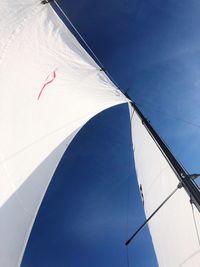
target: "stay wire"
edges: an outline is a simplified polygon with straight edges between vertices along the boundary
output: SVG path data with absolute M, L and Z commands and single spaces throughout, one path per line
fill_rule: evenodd
M 100 67 L 103 67 L 103 65 L 99 59 L 97 57 L 93 51 L 82 36 L 73 24 L 66 14 L 57 2 L 58 1 L 54 0 L 55 5 L 56 5 L 62 14 L 66 19 L 68 21 L 70 25 L 76 33 L 87 48 L 91 53 L 98 63 L 99 63 Z
M 128 168 L 129 166 L 128 175 L 128 189 L 127 204 L 127 209 L 126 224 L 126 239 L 128 235 L 129 223 L 129 211 L 130 195 L 130 157 L 131 159 L 130 154 L 129 152 L 129 161 L 128 166 L 129 164 Z M 130 263 L 129 250 L 128 246 L 126 246 L 126 253 L 127 267 L 130 267 Z
M 176 120 L 188 125 L 192 126 L 196 128 L 200 128 L 200 124 L 195 123 L 188 120 L 183 119 L 179 117 L 173 115 L 160 109 L 153 104 L 155 103 L 149 103 L 146 101 L 142 101 L 145 103 L 141 104 L 139 100 L 139 103 L 138 101 L 134 101 L 136 104 L 142 108 L 144 108 L 144 105 L 151 105 L 151 111 L 158 112 L 162 114 L 170 119 Z
M 106 69 L 103 64 L 99 59 L 91 48 L 80 33 L 73 24 L 67 15 L 60 6 L 56 0 L 53 1 L 62 14 L 68 22 L 72 28 L 78 36 L 83 43 L 87 48 L 88 50 L 96 61 L 100 67 L 102 72 L 103 70 L 109 78 L 116 87 L 123 93 L 123 92 L 118 84 Z
M 129 230 L 129 219 L 130 197 L 131 180 L 131 167 L 132 151 L 132 139 L 130 135 L 130 143 L 131 143 L 129 151 L 128 169 L 128 187 L 127 202 L 127 206 L 126 210 L 127 208 L 126 225 L 126 238 L 127 238 Z M 130 262 L 129 249 L 127 245 L 126 247 L 126 253 L 127 263 L 127 267 L 130 267 Z M 134 110 L 133 108 L 131 114 L 130 119 L 131 123 L 132 121 L 132 119 L 134 114 Z M 131 136 L 131 131 L 130 134 Z
M 194 210 L 194 208 L 192 200 L 190 200 L 192 211 L 194 223 L 196 233 L 199 245 L 200 247 L 200 237 L 198 228 L 195 215 Z
M 127 249 L 129 249 L 127 245 L 126 247 L 126 251 L 127 263 L 127 267 L 130 267 L 130 261 L 129 254 L 129 250 Z

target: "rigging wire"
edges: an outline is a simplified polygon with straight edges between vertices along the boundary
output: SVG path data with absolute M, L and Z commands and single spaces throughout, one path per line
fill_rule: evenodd
M 128 246 L 126 246 L 126 250 L 127 262 L 127 267 L 130 267 L 130 260 L 129 256 L 129 252 L 128 248 L 129 250 Z
M 58 1 L 54 0 L 55 5 L 56 5 L 62 14 L 66 19 L 70 25 L 76 33 L 87 48 L 91 53 L 100 66 L 100 67 L 104 68 L 103 64 L 101 62 L 93 51 L 82 36 L 76 28 L 68 17 L 67 15 L 60 6 L 57 2 Z
M 198 228 L 195 215 L 193 204 L 193 202 L 194 201 L 190 200 L 192 211 L 194 223 L 195 229 L 197 236 L 199 247 L 200 245 L 200 237 Z
M 126 224 L 126 238 L 128 237 L 129 221 L 129 211 L 130 195 L 130 172 L 129 170 L 128 172 L 128 189 L 127 204 L 127 209 Z M 126 246 L 126 253 L 127 267 L 130 267 L 130 263 L 129 250 L 128 246 Z M 129 155 L 129 163 L 128 166 L 130 171 L 130 157 L 131 158 Z
M 91 48 L 83 37 L 73 24 L 64 11 L 60 6 L 56 0 L 53 1 L 62 14 L 68 22 L 72 28 L 75 32 L 86 47 L 100 67 L 102 72 L 103 70 L 109 78 L 118 89 L 123 93 L 123 92 L 118 84 L 106 69 L 103 64 L 99 59 Z
M 125 236 L 127 239 L 129 232 L 129 212 L 130 204 L 129 206 L 130 200 L 130 195 L 131 191 L 130 193 L 131 185 L 131 168 L 132 152 L 132 148 L 133 144 L 132 143 L 132 139 L 130 135 L 130 144 L 131 142 L 129 152 L 128 169 L 128 186 L 127 203 L 127 208 L 126 225 L 126 236 Z M 126 253 L 127 263 L 127 267 L 130 267 L 130 262 L 129 249 L 127 245 L 126 247 Z M 130 118 L 130 120 L 131 122 L 134 114 L 134 109 L 132 109 L 132 112 Z
M 188 120 L 183 119 L 177 116 L 175 116 L 171 114 L 170 113 L 163 110 L 159 109 L 159 107 L 155 107 L 157 106 L 153 103 L 149 103 L 145 100 L 141 100 L 143 101 L 143 103 L 136 101 L 134 101 L 136 104 L 142 108 L 144 108 L 144 104 L 149 105 L 151 105 L 151 111 L 158 112 L 164 115 L 170 119 L 173 119 L 181 122 L 188 125 L 198 128 L 200 128 L 200 124 L 195 123 Z
M 182 183 L 179 183 L 178 185 L 169 195 L 157 208 L 146 220 L 134 233 L 125 243 L 125 244 L 127 247 L 130 243 L 135 237 L 144 227 L 154 216 L 162 207 L 165 203 L 166 204 L 169 199 L 176 193 L 178 189 L 182 188 Z

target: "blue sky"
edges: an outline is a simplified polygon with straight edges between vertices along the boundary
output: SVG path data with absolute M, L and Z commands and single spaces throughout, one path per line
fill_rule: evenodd
M 60 4 L 79 31 L 112 76 L 124 91 L 128 90 L 129 94 L 136 102 L 170 147 L 173 152 L 189 172 L 199 172 L 200 118 L 200 37 L 199 33 L 200 17 L 200 2 L 196 0 L 184 0 L 180 1 L 168 0 L 104 0 L 100 1 L 88 0 L 71 0 L 65 1 L 59 0 Z M 138 190 L 132 158 L 129 121 L 127 107 L 122 105 L 103 112 L 91 120 L 79 133 L 66 152 L 53 179 L 40 210 L 31 235 L 23 261 L 22 267 L 63 267 L 127 267 L 127 261 L 124 241 L 144 220 L 143 209 Z M 146 228 L 129 247 L 130 267 L 157 267 L 156 260 L 148 231 Z

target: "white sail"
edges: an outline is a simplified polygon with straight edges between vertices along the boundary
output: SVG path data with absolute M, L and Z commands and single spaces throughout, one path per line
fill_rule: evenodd
M 92 117 L 103 110 L 115 105 L 127 102 L 126 98 L 115 87 L 105 74 L 80 45 L 55 13 L 49 4 L 42 5 L 39 0 L 1 0 L 0 5 L 0 81 L 1 85 L 0 110 L 0 131 L 1 135 L 0 142 L 0 231 L 1 240 L 0 247 L 0 267 L 15 267 L 20 265 L 24 250 L 35 218 L 45 192 L 62 155 L 73 138 L 80 128 Z
M 178 190 L 149 222 L 149 227 L 158 261 L 160 267 L 200 267 L 200 246 L 198 238 L 198 231 L 200 231 L 200 216 L 195 206 L 194 209 L 194 214 L 197 225 L 197 230 L 196 228 L 189 197 L 183 188 Z M 135 165 L 139 186 L 141 185 L 144 201 L 145 212 L 147 217 L 151 215 L 156 209 L 169 195 L 177 186 L 179 181 L 165 158 L 152 138 L 136 112 L 130 106 L 130 112 L 132 128 L 132 134 Z

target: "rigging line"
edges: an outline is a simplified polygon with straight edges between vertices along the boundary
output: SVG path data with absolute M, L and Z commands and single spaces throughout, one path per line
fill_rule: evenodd
M 146 220 L 135 232 L 126 242 L 125 245 L 128 246 L 129 244 L 135 237 L 143 228 L 150 220 L 161 208 L 176 192 L 178 189 L 182 188 L 182 184 L 181 181 L 178 185 L 169 195 L 158 207 Z
M 101 71 L 104 71 L 112 82 L 113 82 L 114 85 L 123 92 L 120 88 L 118 84 L 106 69 L 103 64 L 99 59 L 91 48 L 88 44 L 83 37 L 76 28 L 68 17 L 67 15 L 60 6 L 57 2 L 56 0 L 53 1 L 58 8 L 62 14 L 66 19 L 70 25 L 76 33 L 87 48 L 95 59 L 96 61 L 99 65 L 101 69 Z
M 127 249 L 129 249 L 127 245 L 126 247 L 126 251 L 127 263 L 127 267 L 130 267 L 130 261 L 129 254 L 129 250 Z
M 130 200 L 130 195 L 131 191 L 130 193 L 131 183 L 131 167 L 132 151 L 132 146 L 133 146 L 132 142 L 131 133 L 130 134 L 130 141 L 131 145 L 128 147 L 130 147 L 129 152 L 128 169 L 128 187 L 127 204 L 127 208 L 126 225 L 126 237 L 127 237 L 129 233 L 128 229 L 129 231 L 129 212 L 130 204 L 129 206 Z M 130 263 L 129 250 L 128 246 L 126 246 L 126 253 L 127 263 L 127 267 L 130 267 Z M 134 114 L 134 110 L 132 107 L 132 111 L 130 115 L 130 119 L 132 122 L 132 119 Z
M 176 116 L 172 115 L 171 114 L 161 110 L 157 107 L 157 109 L 154 104 L 155 103 L 148 103 L 147 101 L 143 101 L 145 102 L 144 104 L 149 105 L 151 105 L 152 110 L 151 108 L 151 110 L 155 112 L 158 111 L 158 112 L 163 114 L 167 117 L 171 119 L 173 119 L 181 122 L 194 127 L 199 128 L 200 128 L 200 124 L 197 124 L 193 122 L 183 119 L 180 118 Z M 139 106 L 143 108 L 143 104 L 141 104 L 140 102 L 135 101 L 135 103 Z
M 130 167 L 131 163 L 130 165 L 131 158 L 130 160 L 131 156 L 131 153 L 129 153 L 129 157 L 128 170 L 128 189 L 127 204 L 127 209 L 126 224 L 126 238 L 127 238 L 129 230 L 129 211 L 130 195 Z M 127 263 L 127 267 L 130 267 L 130 262 L 129 253 L 128 246 L 126 246 L 126 253 Z
M 200 239 L 199 232 L 197 224 L 195 215 L 194 211 L 193 202 L 194 201 L 190 200 L 192 211 L 194 223 L 195 229 L 196 232 L 199 245 L 200 247 Z
M 56 0 L 54 2 L 60 11 L 67 20 L 73 29 L 77 34 L 81 40 L 85 45 L 97 61 L 99 63 L 100 67 L 104 68 L 103 64 L 101 62 L 97 57 L 93 51 L 82 36 L 73 24 L 66 14 L 57 2 Z

